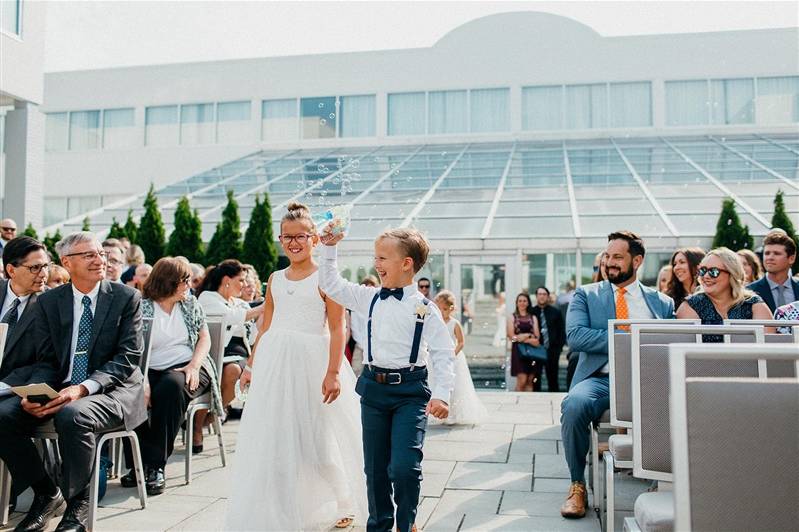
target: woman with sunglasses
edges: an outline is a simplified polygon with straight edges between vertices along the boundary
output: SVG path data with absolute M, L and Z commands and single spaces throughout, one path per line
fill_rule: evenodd
M 699 264 L 698 273 L 700 287 L 698 292 L 686 298 L 677 311 L 677 318 L 686 319 L 700 319 L 703 325 L 721 325 L 724 319 L 771 319 L 771 313 L 768 307 L 758 295 L 745 288 L 745 275 L 737 255 L 726 247 L 722 247 L 709 251 Z M 704 335 L 703 342 L 722 342 L 724 338 L 720 335 Z

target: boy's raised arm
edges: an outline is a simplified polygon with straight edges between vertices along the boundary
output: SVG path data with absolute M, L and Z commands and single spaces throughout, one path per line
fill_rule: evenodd
M 337 264 L 337 249 L 335 245 L 323 245 L 321 253 L 319 283 L 320 289 L 328 296 L 345 308 L 367 315 L 370 304 L 378 288 L 361 285 L 347 281 L 339 275 Z

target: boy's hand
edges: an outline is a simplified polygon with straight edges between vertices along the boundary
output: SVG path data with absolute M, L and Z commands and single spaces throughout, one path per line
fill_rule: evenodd
M 330 246 L 334 246 L 343 239 L 345 235 L 341 232 L 335 235 L 332 230 L 333 224 L 331 221 L 325 228 L 320 235 L 320 241 L 325 245 Z
M 439 419 L 445 419 L 448 415 L 449 409 L 448 404 L 438 399 L 431 399 L 427 406 L 425 412 L 427 416 L 431 414 L 435 417 Z

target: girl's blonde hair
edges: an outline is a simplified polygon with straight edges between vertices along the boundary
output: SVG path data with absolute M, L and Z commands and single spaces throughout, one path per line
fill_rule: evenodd
M 287 213 L 281 218 L 281 232 L 282 230 L 282 224 L 287 221 L 307 221 L 311 234 L 316 234 L 316 230 L 309 208 L 304 204 L 297 202 L 290 202 L 287 207 Z
M 705 264 L 708 258 L 712 256 L 716 257 L 723 263 L 724 267 L 729 273 L 729 282 L 733 301 L 732 305 L 734 306 L 755 294 L 750 290 L 746 289 L 745 284 L 745 274 L 737 254 L 726 247 L 721 247 L 709 251 L 701 261 L 700 266 Z M 705 291 L 703 285 L 699 292 Z
M 436 295 L 434 299 L 436 301 L 440 300 L 449 305 L 449 306 L 454 308 L 455 304 L 455 296 L 451 291 L 447 290 L 440 290 Z

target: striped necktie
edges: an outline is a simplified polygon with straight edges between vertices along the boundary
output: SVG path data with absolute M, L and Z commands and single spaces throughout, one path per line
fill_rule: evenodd
M 10 336 L 12 332 L 18 321 L 18 307 L 20 303 L 20 298 L 15 298 L 12 303 L 10 308 L 0 321 L 0 323 L 4 323 L 8 324 L 7 336 Z

